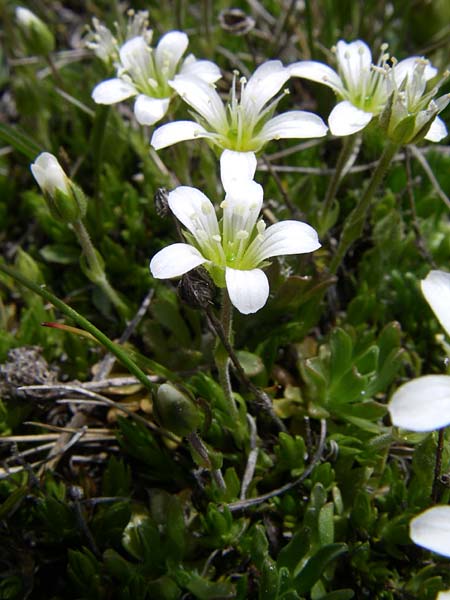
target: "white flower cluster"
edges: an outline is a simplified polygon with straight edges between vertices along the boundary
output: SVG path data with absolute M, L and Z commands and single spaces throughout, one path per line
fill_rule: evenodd
M 446 133 L 445 124 L 436 116 L 448 101 L 447 97 L 434 102 L 438 86 L 427 92 L 427 82 L 436 76 L 437 70 L 421 57 L 412 57 L 398 63 L 387 54 L 385 45 L 376 65 L 372 64 L 372 54 L 367 45 L 360 40 L 350 43 L 339 41 L 335 49 L 338 72 L 319 62 L 301 61 L 286 67 L 278 60 L 270 60 L 260 65 L 248 80 L 234 72 L 228 102 L 224 103 L 214 84 L 221 76 L 219 68 L 209 61 L 197 60 L 191 55 L 182 60 L 189 41 L 185 33 L 176 31 L 167 32 L 153 49 L 147 24 L 141 19 L 133 30 L 137 35 L 129 37 L 119 49 L 116 61 L 116 76 L 95 86 L 92 96 L 96 103 L 113 104 L 136 95 L 134 110 L 137 121 L 145 126 L 159 122 L 167 112 L 171 98 L 176 94 L 193 110 L 193 120 L 172 121 L 157 128 L 151 137 L 151 145 L 158 150 L 186 140 L 204 138 L 222 150 L 221 175 L 225 196 L 222 219 L 218 222 L 214 206 L 200 191 L 190 187 L 179 187 L 169 194 L 169 207 L 184 226 L 186 243 L 174 244 L 160 251 L 151 261 L 151 272 L 156 279 L 177 277 L 200 265 L 208 270 L 219 287 L 227 287 L 232 303 L 244 314 L 258 311 L 265 303 L 269 293 L 267 278 L 261 269 L 272 256 L 314 251 L 320 246 L 316 232 L 306 224 L 292 221 L 276 224 L 266 229 L 263 221 L 258 221 L 263 195 L 262 189 L 253 179 L 256 167 L 255 154 L 271 140 L 285 138 L 318 138 L 327 135 L 328 128 L 320 117 L 310 112 L 294 110 L 274 116 L 277 105 L 288 91 L 282 89 L 291 77 L 302 77 L 330 86 L 341 100 L 328 117 L 331 133 L 338 136 L 355 134 L 379 116 L 390 134 L 399 143 L 407 143 L 421 135 L 438 142 Z M 95 23 L 98 38 L 103 38 L 105 47 L 112 43 L 99 23 Z

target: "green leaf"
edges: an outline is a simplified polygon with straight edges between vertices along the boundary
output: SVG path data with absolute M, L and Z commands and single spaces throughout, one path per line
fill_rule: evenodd
M 308 592 L 322 575 L 329 564 L 348 551 L 347 545 L 343 543 L 335 543 L 321 548 L 315 555 L 311 557 L 297 576 L 296 576 L 294 581 L 296 590 L 301 594 Z

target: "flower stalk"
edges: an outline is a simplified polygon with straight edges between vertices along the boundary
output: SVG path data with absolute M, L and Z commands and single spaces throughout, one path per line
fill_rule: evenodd
M 361 236 L 372 198 L 383 180 L 391 164 L 393 158 L 401 146 L 392 142 L 388 142 L 373 173 L 368 185 L 355 208 L 353 210 L 345 223 L 336 253 L 330 265 L 330 272 L 335 275 L 342 261 L 351 245 Z
M 81 263 L 83 271 L 90 281 L 99 286 L 117 310 L 121 316 L 125 318 L 128 314 L 128 308 L 108 281 L 104 268 L 103 260 L 91 241 L 89 234 L 81 219 L 71 223 L 71 227 L 76 235 L 83 252 L 82 260 L 86 261 Z
M 229 367 L 230 367 L 230 359 L 226 350 L 218 337 L 215 353 L 215 361 L 218 372 L 219 382 L 222 388 L 232 419 L 238 421 L 239 415 L 236 403 L 233 394 L 231 383 Z M 232 347 L 232 306 L 229 295 L 225 287 L 222 296 L 222 304 L 220 318 L 221 326 L 228 344 Z
M 435 459 L 434 477 L 431 496 L 434 503 L 437 503 L 439 499 L 440 483 L 440 478 L 442 466 L 442 458 L 444 449 L 445 431 L 445 427 L 438 430 L 438 436 Z

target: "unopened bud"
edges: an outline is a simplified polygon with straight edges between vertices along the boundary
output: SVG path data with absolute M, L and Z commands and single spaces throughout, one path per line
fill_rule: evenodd
M 86 199 L 81 189 L 77 186 L 68 178 L 55 156 L 48 152 L 44 152 L 39 155 L 36 160 L 31 166 L 31 170 L 35 179 L 42 191 L 53 217 L 63 222 L 67 223 L 74 222 L 84 217 L 86 210 Z
M 179 436 L 183 437 L 197 430 L 201 422 L 201 415 L 199 409 L 194 402 L 184 393 L 171 384 L 166 383 L 159 386 L 154 402 L 154 406 L 155 412 L 162 426 Z
M 55 44 L 54 36 L 48 27 L 43 21 L 27 8 L 21 7 L 17 7 L 15 13 L 17 22 L 19 26 L 22 37 L 27 49 L 31 54 L 40 55 L 47 55 L 54 50 Z

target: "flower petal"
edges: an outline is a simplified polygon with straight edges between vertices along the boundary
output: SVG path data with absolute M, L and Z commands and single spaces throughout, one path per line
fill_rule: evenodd
M 408 77 L 411 79 L 416 66 L 420 60 L 420 62 L 424 60 L 423 57 L 416 56 L 412 56 L 405 59 L 396 64 L 394 68 L 393 67 L 393 72 L 396 84 L 400 85 L 405 78 Z M 431 79 L 438 73 L 438 69 L 434 67 L 428 62 L 425 67 L 423 75 L 426 82 Z
M 206 195 L 199 190 L 195 188 L 187 186 L 179 186 L 168 194 L 168 204 L 173 213 L 182 224 L 195 236 L 200 231 L 204 231 L 208 237 L 219 234 L 219 229 L 216 215 L 214 207 Z
M 141 79 L 145 74 L 150 75 L 152 70 L 151 50 L 146 41 L 142 36 L 137 36 L 132 38 L 122 45 L 119 51 L 120 59 L 122 68 L 126 70 L 130 74 L 132 78 Z
M 400 387 L 393 395 L 388 406 L 392 422 L 396 426 L 412 431 L 423 432 L 436 430 L 450 424 L 450 376 L 442 375 L 427 375 L 408 382 Z
M 444 556 L 450 557 L 450 506 L 433 506 L 410 521 L 410 537 L 415 544 Z
M 42 152 L 30 166 L 33 176 L 44 193 L 54 194 L 57 189 L 66 194 L 69 194 L 69 184 L 67 176 L 56 158 L 53 154 L 46 152 Z
M 228 150 L 224 150 L 221 155 L 220 160 L 220 171 L 222 184 L 226 192 L 229 186 L 234 185 L 236 181 L 252 180 L 255 174 L 257 163 L 256 155 L 252 152 L 239 152 Z
M 447 127 L 443 120 L 439 117 L 436 117 L 432 123 L 427 133 L 424 137 L 424 139 L 433 142 L 439 142 L 448 135 Z
M 271 257 L 312 252 L 321 247 L 316 230 L 308 224 L 299 221 L 289 220 L 276 223 L 267 228 L 262 235 L 263 238 L 258 248 L 258 257 L 260 262 Z
M 92 92 L 92 99 L 98 104 L 103 104 L 108 105 L 117 103 L 137 94 L 138 93 L 136 89 L 133 85 L 118 78 L 106 80 L 97 85 Z
M 331 133 L 336 136 L 342 136 L 351 135 L 363 129 L 371 120 L 373 116 L 372 113 L 360 110 L 348 101 L 344 101 L 337 104 L 329 115 L 328 121 Z
M 155 51 L 155 61 L 158 71 L 163 74 L 166 79 L 171 79 L 175 74 L 179 61 L 186 50 L 189 42 L 188 37 L 184 32 L 175 30 L 169 32 L 162 36 L 157 45 Z
M 189 54 L 185 59 L 180 70 L 180 74 L 197 77 L 207 83 L 212 84 L 221 78 L 221 72 L 219 67 L 211 61 L 205 60 L 197 60 L 193 54 Z
M 323 63 L 316 61 L 301 61 L 294 63 L 288 67 L 291 76 L 304 78 L 313 81 L 326 85 L 334 89 L 342 89 L 343 85 L 340 76 L 332 69 Z
M 263 127 L 256 137 L 264 141 L 268 141 L 272 139 L 305 138 L 316 138 L 325 136 L 328 130 L 327 126 L 319 116 L 309 112 L 303 111 L 290 111 L 271 118 Z
M 155 150 L 159 150 L 182 141 L 191 140 L 196 138 L 207 137 L 208 133 L 204 127 L 193 121 L 177 121 L 160 126 L 154 131 L 150 143 Z
M 450 337 L 450 273 L 439 270 L 432 270 L 425 279 L 421 281 L 421 289 L 428 303 L 446 332 Z
M 181 243 L 177 243 L 166 247 L 157 253 L 152 259 L 150 263 L 150 270 L 154 278 L 164 279 L 181 276 L 196 267 L 208 261 L 206 260 L 196 248 L 188 244 Z
M 363 73 L 368 73 L 371 67 L 372 59 L 371 51 L 365 42 L 359 40 L 349 43 L 339 40 L 336 46 L 336 55 L 342 80 L 346 87 L 353 90 L 360 88 Z
M 269 285 L 267 277 L 261 269 L 245 270 L 237 270 L 227 267 L 225 276 L 227 288 L 232 304 L 243 314 L 250 314 L 256 312 L 265 305 L 269 294 Z
M 212 85 L 206 83 L 197 77 L 186 75 L 177 75 L 174 80 L 169 82 L 172 88 L 181 96 L 183 100 L 193 108 L 210 124 L 216 129 L 226 127 L 227 122 L 225 108 L 221 98 Z
M 289 70 L 278 60 L 271 60 L 260 65 L 249 79 L 242 92 L 241 105 L 246 114 L 252 114 L 259 113 L 263 107 L 270 99 L 274 97 L 290 76 Z
M 137 121 L 142 125 L 152 125 L 163 118 L 167 111 L 170 103 L 170 98 L 153 98 L 143 94 L 139 94 L 135 102 L 134 111 Z
M 439 592 L 436 598 L 436 600 L 450 600 L 450 590 L 446 591 L 443 591 Z
M 246 180 L 242 179 L 237 181 L 227 182 L 226 194 L 224 202 L 222 203 L 223 213 L 223 246 L 226 247 L 230 243 L 234 243 L 244 231 L 249 235 L 244 234 L 248 242 L 251 237 L 262 207 L 263 199 L 263 189 L 261 185 L 252 180 Z

